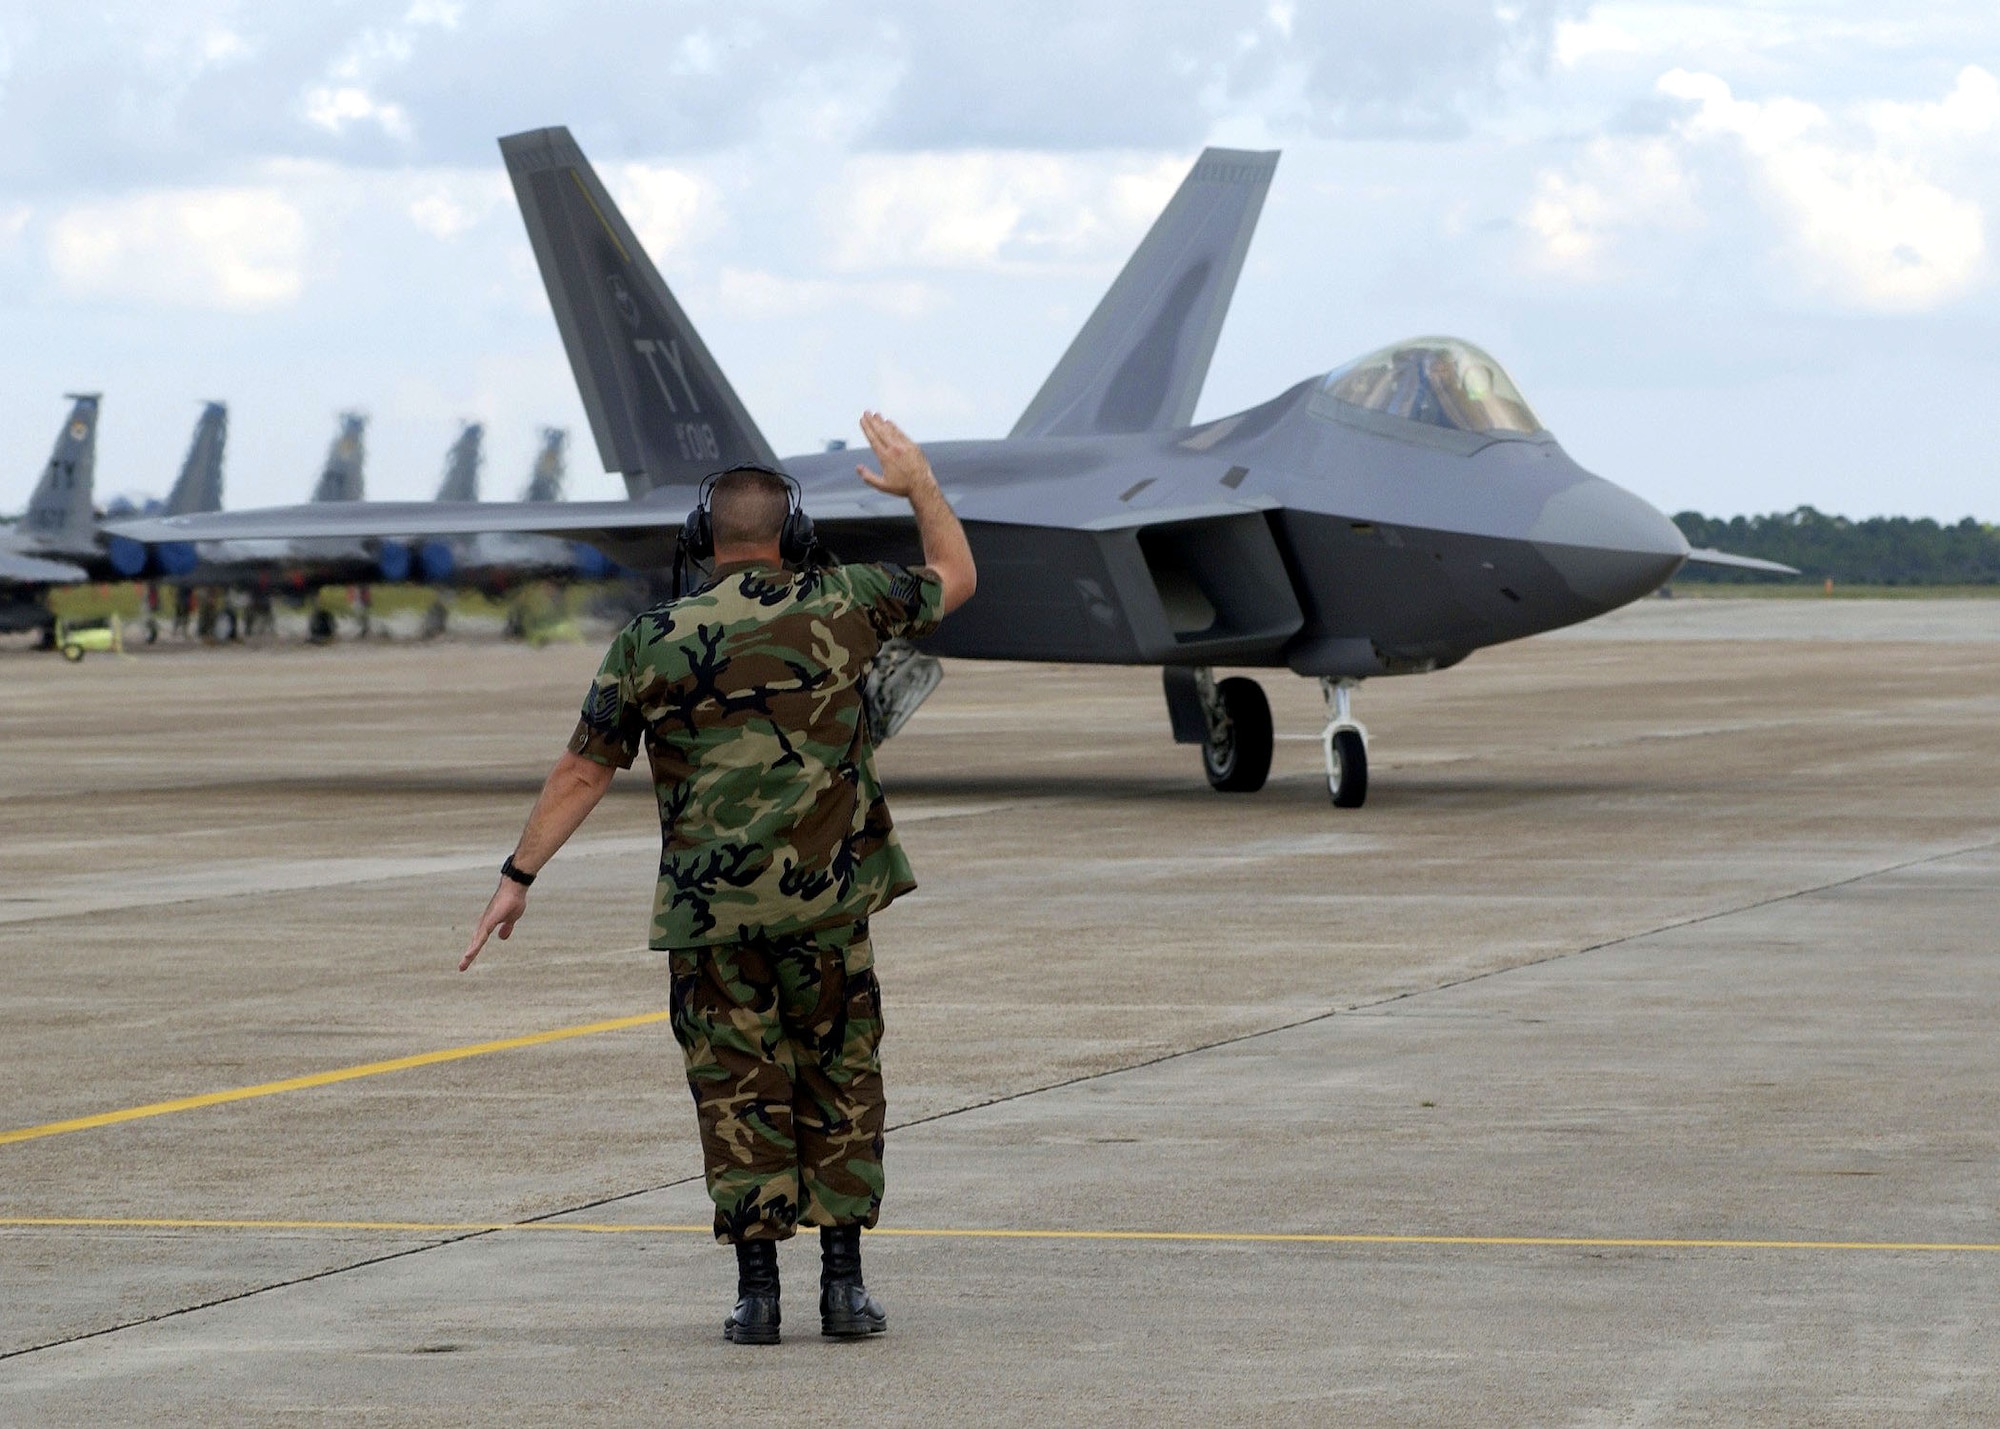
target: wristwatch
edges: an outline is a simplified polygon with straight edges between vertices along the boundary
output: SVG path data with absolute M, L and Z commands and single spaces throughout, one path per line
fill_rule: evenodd
M 532 886 L 537 875 L 521 870 L 515 863 L 511 853 L 504 861 L 500 870 L 502 877 L 511 880 L 524 888 Z

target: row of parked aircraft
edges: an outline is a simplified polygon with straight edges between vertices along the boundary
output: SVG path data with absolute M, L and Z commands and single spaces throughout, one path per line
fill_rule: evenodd
M 405 541 L 345 538 L 139 542 L 106 530 L 107 523 L 140 515 L 172 517 L 221 512 L 228 423 L 226 403 L 205 403 L 177 479 L 165 501 L 138 505 L 121 497 L 100 514 L 94 500 L 94 469 L 101 394 L 68 394 L 72 406 L 24 514 L 11 528 L 0 529 L 0 630 L 49 628 L 46 592 L 53 587 L 89 581 L 164 584 L 183 589 L 294 593 L 314 606 L 314 635 L 331 635 L 331 620 L 313 599 L 321 587 L 416 581 L 441 589 L 475 588 L 496 594 L 533 579 L 600 579 L 613 568 L 593 547 L 551 537 L 520 533 L 470 533 Z M 365 501 L 366 415 L 344 412 L 310 497 L 313 504 Z M 485 427 L 467 421 L 447 453 L 437 502 L 479 502 Z M 567 432 L 546 427 L 520 502 L 553 503 L 564 500 Z

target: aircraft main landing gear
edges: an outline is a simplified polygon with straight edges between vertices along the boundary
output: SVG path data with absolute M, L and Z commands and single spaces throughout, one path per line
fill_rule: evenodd
M 1175 743 L 1201 745 L 1204 772 L 1211 787 L 1220 792 L 1254 792 L 1263 787 L 1268 776 L 1274 748 L 1273 726 L 1268 701 L 1257 681 L 1239 676 L 1216 682 L 1208 668 L 1168 666 L 1162 670 L 1164 690 Z
M 1203 770 L 1211 787 L 1219 792 L 1254 792 L 1262 788 L 1267 779 L 1274 749 L 1273 725 L 1267 698 L 1256 680 L 1236 676 L 1216 683 L 1206 668 L 1195 671 L 1196 689 L 1201 698 L 1206 729 L 1202 745 Z
M 1357 808 L 1365 803 L 1368 784 L 1367 740 L 1365 728 L 1352 717 L 1350 706 L 1351 690 L 1360 682 L 1351 678 L 1322 678 L 1320 682 L 1328 710 L 1328 722 L 1322 734 L 1322 741 L 1330 800 L 1336 807 Z

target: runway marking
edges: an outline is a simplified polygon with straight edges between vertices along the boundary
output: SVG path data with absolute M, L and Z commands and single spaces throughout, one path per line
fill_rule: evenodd
M 1453 1235 L 1439 1234 L 1176 1231 L 1093 1229 L 919 1228 L 892 1227 L 870 1230 L 869 1236 L 936 1239 L 1001 1239 L 1123 1242 L 1240 1243 L 1527 1248 L 1835 1251 L 1864 1252 L 2000 1253 L 2000 1242 L 1892 1241 L 1716 1238 Z M 709 1224 L 575 1222 L 571 1221 L 484 1222 L 72 1217 L 0 1217 L 0 1229 L 102 1229 L 288 1231 L 360 1231 L 392 1234 L 463 1235 L 509 1232 L 566 1232 L 591 1235 L 670 1234 L 714 1235 Z
M 662 1010 L 416 1054 L 216 1092 L 206 1093 L 33 1126 L 0 1133 L 0 1145 L 87 1130 L 137 1120 L 321 1086 L 666 1021 L 671 1012 Z

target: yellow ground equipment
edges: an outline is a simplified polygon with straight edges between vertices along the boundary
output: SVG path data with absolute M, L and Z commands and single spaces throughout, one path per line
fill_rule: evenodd
M 70 663 L 80 661 L 87 652 L 112 652 L 123 656 L 122 622 L 115 614 L 100 622 L 78 627 L 58 618 L 54 629 L 54 645 Z

